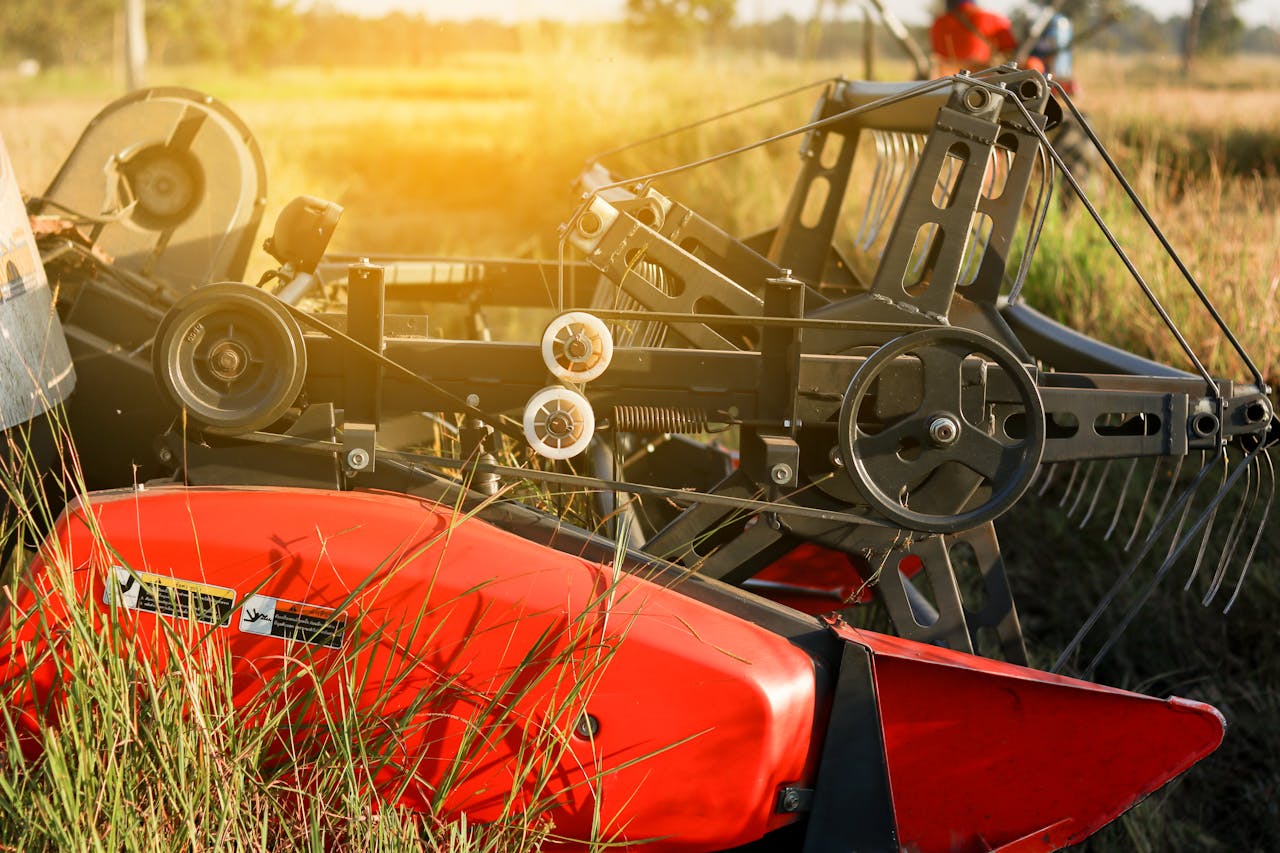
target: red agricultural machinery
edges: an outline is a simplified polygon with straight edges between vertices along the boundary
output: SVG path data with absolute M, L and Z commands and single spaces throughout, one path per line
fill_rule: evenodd
M 326 256 L 341 209 L 308 196 L 287 205 L 265 246 L 280 266 L 243 283 L 265 196 L 264 164 L 250 133 L 224 105 L 190 90 L 150 89 L 113 104 L 92 122 L 46 193 L 29 201 L 78 385 L 64 405 L 91 492 L 66 508 L 21 582 L 2 666 L 31 731 L 48 724 L 61 675 L 39 626 L 85 608 L 97 625 L 114 620 L 162 667 L 181 665 L 173 626 L 194 626 L 230 653 L 238 703 L 277 691 L 288 660 L 302 659 L 322 695 L 406 722 L 378 746 L 386 760 L 370 781 L 383 800 L 436 815 L 488 820 L 513 804 L 551 822 L 570 848 L 601 839 L 646 850 L 1045 851 L 1078 842 L 1214 750 L 1224 736 L 1223 716 L 1202 702 L 1147 697 L 1055 673 L 1068 664 L 1087 676 L 1143 604 L 1138 595 L 1106 638 L 1094 637 L 1102 615 L 1140 578 L 1148 593 L 1185 553 L 1199 571 L 1214 540 L 1205 598 L 1240 590 L 1273 497 L 1276 422 L 1264 377 L 1220 320 L 1248 375 L 1240 382 L 1211 375 L 1045 137 L 1066 110 L 1094 137 L 1067 97 L 1040 74 L 1010 66 L 921 84 L 827 83 L 808 122 L 790 132 L 802 154 L 791 198 L 776 228 L 740 239 L 658 189 L 662 179 L 706 162 L 627 179 L 594 162 L 581 176 L 582 199 L 562 227 L 560 261 Z M 993 522 L 1032 492 L 1052 489 L 1073 512 L 1125 540 L 1127 565 L 1051 672 L 1031 668 Z M 1077 196 L 1187 355 L 1188 372 L 1125 352 L 1055 323 L 1026 304 L 1021 290 L 1058 183 Z M 493 341 L 486 312 L 501 305 L 550 316 L 539 340 Z M 429 336 L 427 313 L 449 305 L 471 333 Z M 74 593 L 53 583 L 57 564 L 73 567 Z M 1217 319 L 1207 295 L 1188 273 L 1189 294 Z M 305 732 L 315 709 L 300 708 L 286 724 Z

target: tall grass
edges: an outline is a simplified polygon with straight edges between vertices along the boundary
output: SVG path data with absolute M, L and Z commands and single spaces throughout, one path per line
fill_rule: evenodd
M 547 815 L 565 796 L 562 767 L 575 725 L 595 684 L 627 630 L 627 617 L 605 630 L 616 590 L 601 584 L 580 612 L 566 613 L 524 647 L 507 615 L 470 614 L 476 632 L 509 633 L 510 668 L 478 678 L 440 666 L 438 635 L 454 602 L 426 587 L 403 623 L 361 633 L 361 627 L 386 621 L 368 616 L 380 590 L 415 559 L 446 544 L 454 528 L 473 515 L 456 507 L 451 523 L 427 540 L 369 556 L 368 573 L 337 609 L 353 629 L 340 655 L 320 654 L 307 642 L 287 642 L 276 665 L 236 658 L 225 631 L 193 620 L 141 617 L 97 597 L 115 565 L 130 565 L 100 528 L 92 506 L 73 502 L 82 492 L 70 455 L 50 488 L 38 490 L 22 430 L 13 430 L 0 472 L 0 495 L 8 508 L 0 535 L 40 546 L 37 552 L 18 547 L 6 568 L 0 639 L 0 850 L 432 850 L 450 853 L 519 853 L 540 850 L 556 829 Z M 510 768 L 512 790 L 488 794 L 498 808 L 483 825 L 456 811 L 496 742 L 520 741 Z M 60 527 L 47 537 L 56 506 L 65 498 L 73 501 Z M 430 733 L 451 731 L 448 750 L 432 742 Z M 409 791 L 429 791 L 430 809 L 406 806 L 423 800 Z M 480 595 L 490 580 L 480 579 L 462 597 Z M 416 738 L 425 745 L 419 753 L 405 750 Z M 92 542 L 87 562 L 83 536 Z

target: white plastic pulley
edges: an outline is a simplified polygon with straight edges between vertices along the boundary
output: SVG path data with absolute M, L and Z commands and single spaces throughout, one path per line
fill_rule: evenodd
M 589 402 L 581 393 L 559 386 L 549 386 L 535 393 L 527 403 L 523 417 L 523 428 L 526 439 L 535 452 L 546 458 L 560 460 L 571 458 L 585 450 L 594 433 L 595 423 L 594 414 Z
M 588 382 L 602 375 L 611 362 L 614 347 L 612 335 L 605 323 L 594 315 L 584 312 L 570 312 L 557 317 L 547 326 L 542 339 L 542 355 L 547 368 L 555 378 L 565 382 L 580 383 Z

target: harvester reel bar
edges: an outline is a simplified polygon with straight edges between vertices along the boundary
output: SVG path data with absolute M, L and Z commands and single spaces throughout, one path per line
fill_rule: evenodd
M 302 334 L 297 322 L 273 297 L 259 289 L 239 283 L 219 283 L 200 288 L 175 303 L 158 328 L 153 349 L 154 370 L 164 392 L 210 433 L 229 435 L 261 429 L 281 419 L 290 410 L 301 391 L 307 374 L 307 356 Z

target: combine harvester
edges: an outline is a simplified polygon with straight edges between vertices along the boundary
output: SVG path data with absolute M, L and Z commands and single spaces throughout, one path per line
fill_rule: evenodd
M 1259 538 L 1245 522 L 1271 500 L 1276 422 L 1262 374 L 1238 345 L 1243 382 L 1210 375 L 1045 140 L 1071 101 L 1040 74 L 1010 66 L 913 86 L 830 81 L 798 138 L 802 158 L 790 202 L 775 229 L 741 240 L 658 189 L 667 172 L 624 180 L 597 162 L 582 174 L 583 198 L 562 229 L 562 262 L 324 256 L 341 209 L 306 196 L 287 205 L 265 247 L 281 263 L 254 284 L 242 283 L 266 193 L 262 159 L 248 130 L 223 105 L 190 90 L 151 89 L 111 105 L 92 122 L 47 192 L 31 202 L 80 385 L 66 409 L 92 492 L 67 508 L 24 578 L 4 672 L 35 672 L 19 694 L 34 732 L 60 687 L 59 666 L 30 612 L 56 623 L 75 606 L 123 624 L 159 668 L 182 665 L 171 638 L 183 623 L 231 655 L 237 702 L 259 702 L 298 660 L 326 699 L 406 722 L 380 744 L 386 760 L 370 781 L 385 802 L 483 823 L 514 808 L 550 821 L 571 850 L 598 838 L 651 851 L 1047 851 L 1080 841 L 1217 748 L 1225 720 L 1202 702 L 1154 698 L 1030 668 L 993 522 L 1032 491 L 1066 481 L 1073 507 L 1094 515 L 1105 481 L 1119 496 L 1107 536 L 1117 530 L 1126 498 L 1144 492 L 1117 592 L 1145 569 L 1153 585 L 1185 551 L 1202 559 L 1218 506 L 1240 498 L 1207 590 L 1237 593 Z M 1057 181 L 1078 194 L 1188 356 L 1186 372 L 1121 351 L 1049 321 L 1019 297 Z M 493 342 L 486 308 L 555 308 L 540 341 Z M 430 338 L 422 311 L 461 304 L 475 334 L 463 339 Z M 1092 618 L 1058 661 L 1087 674 L 1115 639 L 1094 640 Z M 567 522 L 546 490 L 587 494 L 602 525 L 595 533 Z M 977 565 L 984 605 L 968 606 L 955 570 L 962 560 Z M 74 567 L 75 596 L 60 595 L 51 566 L 62 559 Z M 858 627 L 869 609 L 887 614 L 888 632 Z M 287 721 L 294 732 L 316 723 L 312 706 Z M 1190 292 L 1218 317 L 1188 274 Z

